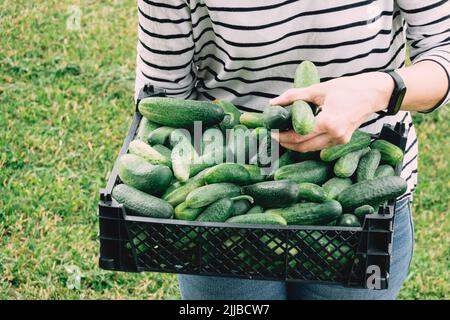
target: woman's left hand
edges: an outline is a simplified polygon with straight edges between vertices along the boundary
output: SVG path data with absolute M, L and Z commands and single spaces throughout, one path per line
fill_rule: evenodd
M 394 87 L 394 82 L 390 76 L 381 72 L 372 72 L 354 76 L 337 78 L 329 81 L 304 88 L 289 89 L 281 95 L 271 100 L 271 105 L 288 105 L 297 100 L 304 100 L 316 104 L 321 108 L 321 112 L 316 116 L 316 126 L 312 133 L 305 135 L 299 135 L 293 130 L 278 133 L 275 137 L 285 148 L 301 152 L 320 150 L 336 144 L 343 144 L 349 141 L 353 132 L 373 113 L 385 109 L 387 106 Z

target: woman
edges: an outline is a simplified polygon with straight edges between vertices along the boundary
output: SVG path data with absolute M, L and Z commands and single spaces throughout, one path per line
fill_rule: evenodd
M 417 140 L 409 111 L 428 112 L 446 103 L 449 98 L 450 49 L 450 2 L 445 0 L 313 1 L 275 0 L 260 1 L 240 0 L 139 0 L 139 33 L 136 82 L 136 92 L 147 82 L 166 89 L 169 96 L 204 100 L 225 99 L 233 102 L 243 110 L 262 110 L 267 105 L 286 105 L 298 99 L 306 100 L 321 106 L 322 111 L 318 116 L 315 130 L 310 134 L 301 136 L 292 131 L 280 133 L 278 139 L 284 147 L 302 152 L 321 149 L 348 141 L 353 131 L 359 127 L 371 133 L 377 133 L 385 123 L 404 122 L 409 130 L 402 176 L 407 180 L 409 189 L 397 207 L 389 289 L 375 291 L 314 284 L 297 284 L 182 275 L 179 279 L 182 297 L 186 299 L 395 299 L 406 277 L 412 255 L 413 233 L 410 204 L 417 179 Z M 313 61 L 318 68 L 323 83 L 302 89 L 292 89 L 294 68 L 303 60 Z M 413 65 L 405 67 L 406 43 Z M 402 100 L 401 89 L 406 86 L 406 94 Z M 395 104 L 401 107 L 400 111 L 395 110 Z M 388 75 L 387 70 L 396 70 Z

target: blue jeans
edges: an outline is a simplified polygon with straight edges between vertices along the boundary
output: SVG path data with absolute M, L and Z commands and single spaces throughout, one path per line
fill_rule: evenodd
M 284 300 L 288 299 L 299 300 L 378 300 L 394 300 L 397 296 L 407 275 L 413 252 L 413 225 L 410 207 L 410 198 L 402 200 L 397 206 L 394 224 L 393 254 L 391 261 L 389 285 L 388 290 L 374 290 L 347 288 L 339 286 L 321 284 L 293 283 L 278 281 L 266 281 L 204 276 L 184 275 L 179 275 L 179 284 L 182 298 L 189 300 L 259 300 Z

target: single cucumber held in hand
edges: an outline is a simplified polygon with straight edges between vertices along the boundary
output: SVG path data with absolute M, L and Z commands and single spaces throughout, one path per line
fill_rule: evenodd
M 142 100 L 139 105 L 139 110 L 141 114 L 150 120 L 161 125 L 179 128 L 181 127 L 186 128 L 192 127 L 195 121 L 201 121 L 203 126 L 207 127 L 219 124 L 224 118 L 225 113 L 221 107 L 216 104 L 207 101 L 187 100 L 164 97 L 150 97 Z

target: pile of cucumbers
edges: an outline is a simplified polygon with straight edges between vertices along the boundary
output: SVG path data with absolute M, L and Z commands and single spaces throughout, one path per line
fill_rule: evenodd
M 173 218 L 182 220 L 247 224 L 349 226 L 360 226 L 366 215 L 376 213 L 379 207 L 403 194 L 407 188 L 405 180 L 397 176 L 393 168 L 403 161 L 403 153 L 401 149 L 388 141 L 377 139 L 373 141 L 370 135 L 356 130 L 347 144 L 338 145 L 316 152 L 300 153 L 280 148 L 282 154 L 277 161 L 277 168 L 267 175 L 261 168 L 258 155 L 249 155 L 247 142 L 239 144 L 228 138 L 238 131 L 267 139 L 266 150 L 270 155 L 270 129 L 293 130 L 300 134 L 308 134 L 314 127 L 315 107 L 303 101 L 296 101 L 291 107 L 270 106 L 263 113 L 249 112 L 242 113 L 230 102 L 221 100 L 212 102 L 187 100 L 164 97 L 151 97 L 141 100 L 139 110 L 143 116 L 134 140 L 130 143 L 128 153 L 118 159 L 118 174 L 120 181 L 113 190 L 112 197 L 127 209 L 127 213 L 157 218 Z M 303 87 L 319 82 L 318 72 L 311 62 L 303 62 L 296 70 L 295 87 Z M 188 133 L 193 133 L 194 123 L 202 123 L 203 133 L 200 146 L 195 146 Z

